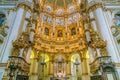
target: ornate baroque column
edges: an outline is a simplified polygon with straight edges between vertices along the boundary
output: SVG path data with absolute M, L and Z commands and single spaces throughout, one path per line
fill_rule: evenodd
M 106 17 L 104 15 L 104 9 L 102 5 L 102 3 L 98 3 L 99 5 L 98 6 L 96 5 L 95 4 L 96 8 L 95 10 L 96 18 L 100 32 L 101 35 L 103 39 L 107 41 L 107 50 L 110 56 L 112 57 L 113 61 L 118 62 L 119 60 L 118 55 L 118 51 L 115 49 L 117 49 L 115 45 L 114 39 L 113 38 L 111 30 L 110 32 L 110 27 L 107 22 L 106 19 Z
M 69 59 L 66 64 L 66 73 L 68 74 L 66 74 L 69 78 L 71 75 L 71 61 Z
M 50 60 L 49 63 L 49 68 L 50 66 L 49 71 L 50 72 L 49 75 L 52 76 L 53 74 L 53 64 L 54 64 L 52 60 Z
M 90 32 L 90 28 L 89 24 L 91 23 L 85 22 L 85 26 L 84 24 L 85 29 L 86 33 L 85 31 L 86 37 L 86 41 L 87 39 L 88 45 L 89 45 L 91 40 Z M 93 53 L 95 52 L 93 50 L 90 46 L 88 46 L 88 50 L 90 57 L 90 62 L 92 62 L 93 61 L 95 57 Z
M 31 58 L 31 65 L 30 70 L 30 74 L 29 77 L 30 75 L 29 80 L 38 80 L 38 62 L 37 58 L 33 58 L 32 60 Z
M 82 53 L 82 80 L 90 80 L 90 75 L 89 62 L 89 58 L 87 57 L 88 53 L 87 54 L 85 50 L 85 53 Z

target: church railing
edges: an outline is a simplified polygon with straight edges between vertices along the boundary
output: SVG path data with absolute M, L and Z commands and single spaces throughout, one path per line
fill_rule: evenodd
M 29 72 L 30 64 L 26 62 L 26 60 L 24 58 L 15 56 L 9 56 L 9 66 L 15 66 L 22 71 Z
M 9 56 L 8 65 L 8 72 L 9 80 L 17 79 L 16 78 L 16 76 L 21 74 L 22 76 L 21 72 L 22 73 L 26 74 L 24 76 L 26 75 L 27 76 L 29 72 L 30 67 L 30 63 L 29 65 L 24 58 L 16 56 Z
M 114 65 L 113 64 L 110 56 L 101 56 L 103 57 L 99 57 L 94 60 L 90 65 L 91 72 L 95 72 L 95 71 L 100 69 L 100 66 L 107 67 L 107 66 L 114 67 Z

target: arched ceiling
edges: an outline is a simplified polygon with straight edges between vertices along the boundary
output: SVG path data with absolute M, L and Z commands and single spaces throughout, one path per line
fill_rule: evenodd
M 84 31 L 83 20 L 82 16 L 80 12 L 81 8 L 81 0 L 39 0 L 40 12 L 40 18 L 38 20 L 37 28 L 36 28 L 35 32 L 37 36 L 35 38 L 35 42 L 36 44 L 34 48 L 40 50 L 44 49 L 45 50 L 50 53 L 52 52 L 56 53 L 61 51 L 65 53 L 72 52 L 74 50 L 81 50 L 85 48 L 86 46 L 85 41 L 86 41 L 84 37 L 81 37 L 84 35 Z
M 48 0 L 46 1 L 56 6 L 57 7 L 64 7 L 64 8 L 68 6 L 69 4 L 74 3 L 74 0 Z
M 41 0 L 39 1 L 40 5 L 40 9 L 43 11 L 47 11 L 47 12 L 56 14 L 60 15 L 67 14 L 73 12 L 75 12 L 81 9 L 78 8 L 80 8 L 81 0 Z
M 70 4 L 74 3 L 79 4 L 81 3 L 81 0 L 40 0 L 40 3 L 48 3 L 58 7 L 66 7 Z

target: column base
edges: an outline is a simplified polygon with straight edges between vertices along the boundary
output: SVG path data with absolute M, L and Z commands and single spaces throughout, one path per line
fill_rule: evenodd
M 8 80 L 7 77 L 3 77 L 2 80 Z
M 37 74 L 33 74 L 29 76 L 29 80 L 38 80 L 38 75 Z
M 90 76 L 88 75 L 82 75 L 81 79 L 82 77 L 82 80 L 90 80 Z
M 5 70 L 4 74 L 2 78 L 2 80 L 8 80 L 8 68 L 5 68 Z

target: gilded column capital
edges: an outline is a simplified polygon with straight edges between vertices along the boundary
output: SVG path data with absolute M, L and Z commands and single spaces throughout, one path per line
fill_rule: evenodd
M 20 3 L 22 2 L 18 3 L 16 9 L 18 8 L 22 8 L 28 11 L 33 12 L 32 6 L 31 5 L 26 3 Z
M 111 25 L 111 29 L 113 36 L 115 36 L 119 35 L 120 31 L 120 29 L 117 25 L 113 25 L 112 27 Z
M 99 39 L 92 40 L 90 44 L 91 47 L 94 48 L 102 48 L 106 47 L 107 43 L 108 42 L 103 41 L 101 38 L 97 38 Z
M 87 10 L 88 15 L 91 11 L 93 11 L 98 8 L 104 8 L 102 4 L 102 2 L 95 2 L 89 6 Z
M 12 56 L 18 56 L 20 51 L 18 47 L 14 47 L 12 51 Z
M 104 47 L 100 49 L 102 57 L 103 56 L 108 56 L 108 53 L 106 47 Z

